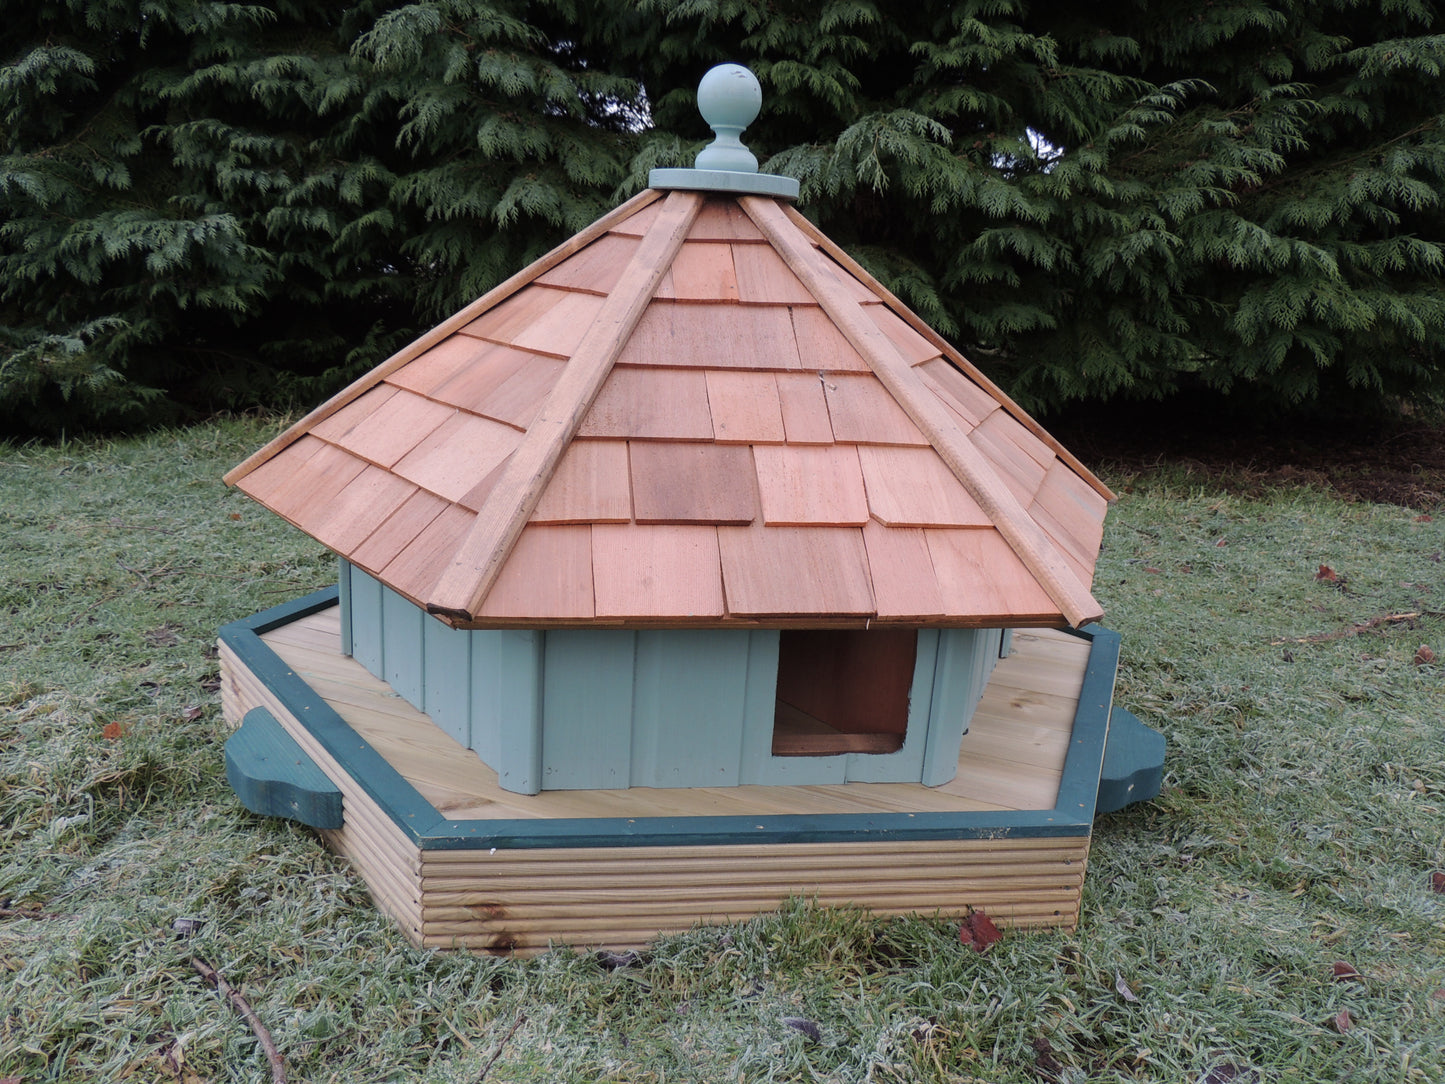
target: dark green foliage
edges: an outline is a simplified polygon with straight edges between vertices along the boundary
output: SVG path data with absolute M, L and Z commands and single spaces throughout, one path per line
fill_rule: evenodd
M 1034 409 L 1082 398 L 1158 396 L 1205 387 L 1280 406 L 1439 400 L 1442 394 L 1445 144 L 1445 48 L 1435 4 L 1388 0 L 1071 3 L 804 3 L 799 0 L 576 0 L 272 5 L 0 0 L 7 28 L 0 78 L 0 419 L 39 427 L 148 420 L 182 405 L 242 405 L 286 393 L 307 402 L 476 296 L 642 185 L 651 165 L 687 165 L 707 133 L 692 104 L 697 78 L 716 61 L 749 63 L 765 85 L 765 111 L 746 136 L 768 169 L 801 179 L 804 209 L 919 312 Z
M 8 55 L 0 56 L 0 112 L 7 117 L 0 157 L 0 423 L 45 430 L 94 424 L 123 425 L 163 418 L 186 406 L 243 405 L 275 397 L 277 388 L 311 400 L 342 377 L 376 363 L 426 325 L 512 273 L 606 209 L 623 174 L 623 150 L 606 102 L 637 93 L 628 82 L 590 71 L 549 43 L 554 36 L 495 5 L 462 1 L 418 5 L 286 3 L 255 7 L 181 0 L 65 0 L 37 5 L 10 0 L 2 5 Z M 510 7 L 563 20 L 558 4 Z

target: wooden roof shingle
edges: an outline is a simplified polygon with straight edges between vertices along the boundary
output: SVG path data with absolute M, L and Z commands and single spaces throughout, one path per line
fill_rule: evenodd
M 647 190 L 474 303 L 312 412 L 225 477 L 231 483 L 430 612 L 459 627 L 595 624 L 625 626 L 1079 625 L 1101 616 L 1089 590 L 1110 491 L 959 354 L 793 209 L 769 196 Z

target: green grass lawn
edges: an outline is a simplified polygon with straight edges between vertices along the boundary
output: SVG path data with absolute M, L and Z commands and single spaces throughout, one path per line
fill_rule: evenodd
M 370 905 L 363 885 L 306 830 L 246 814 L 225 784 L 214 637 L 218 625 L 332 582 L 335 563 L 320 547 L 219 483 L 221 473 L 266 440 L 277 424 L 246 419 L 123 441 L 0 450 L 0 1081 L 269 1081 L 271 1073 L 251 1027 L 192 969 L 192 956 L 212 963 L 255 1006 L 296 1081 L 1172 1081 L 1445 1081 L 1445 898 L 1430 881 L 1445 865 L 1445 664 L 1415 661 L 1422 644 L 1445 657 L 1445 514 L 1342 501 L 1312 490 L 1278 490 L 1256 500 L 1227 495 L 1178 469 L 1106 478 L 1123 492 L 1111 514 L 1095 590 L 1125 642 L 1117 699 L 1169 738 L 1164 795 L 1099 822 L 1077 932 L 1009 934 L 984 956 L 958 944 L 956 924 L 927 917 L 890 921 L 793 902 L 746 925 L 669 936 L 638 962 L 618 968 L 564 946 L 526 963 L 413 950 Z

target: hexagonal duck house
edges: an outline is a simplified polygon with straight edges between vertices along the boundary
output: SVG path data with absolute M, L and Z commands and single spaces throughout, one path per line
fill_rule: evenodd
M 554 939 L 621 947 L 691 923 L 745 917 L 796 893 L 890 912 L 983 909 L 1004 922 L 1073 924 L 1102 773 L 1112 807 L 1157 788 L 1159 748 L 1116 714 L 1113 769 L 1103 769 L 1118 638 L 1088 624 L 1101 616 L 1089 588 L 1110 492 L 994 385 L 790 206 L 795 181 L 725 167 L 654 171 L 652 186 L 335 396 L 230 473 L 227 480 L 340 555 L 340 586 L 223 629 L 223 703 L 239 729 L 228 744 L 228 774 L 249 807 L 311 822 L 360 869 L 378 902 L 421 944 L 532 952 Z

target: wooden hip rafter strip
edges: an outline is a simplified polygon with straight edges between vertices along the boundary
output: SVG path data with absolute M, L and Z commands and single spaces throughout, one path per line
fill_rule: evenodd
M 608 296 L 486 500 L 472 528 L 433 588 L 426 609 L 439 616 L 465 622 L 472 620 L 480 610 L 561 457 L 573 439 L 623 347 L 684 240 L 703 202 L 698 193 L 677 191 L 670 193 L 612 292 Z
M 782 211 L 798 229 L 850 274 L 875 294 L 892 311 L 911 328 L 939 350 L 950 365 L 961 370 L 992 399 L 1071 468 L 1093 489 L 1108 501 L 1116 500 L 1116 495 L 1070 452 L 1020 407 L 996 384 L 933 329 L 923 321 L 793 206 L 787 204 Z
M 752 219 L 909 416 L 992 521 L 1068 622 L 1076 627 L 1101 618 L 1102 610 L 1051 542 L 969 440 L 943 403 L 936 398 L 836 277 L 818 265 L 823 257 L 774 199 L 743 195 L 738 201 Z

